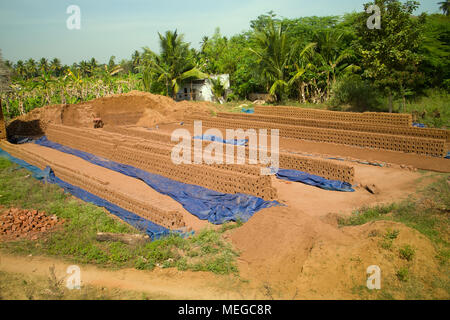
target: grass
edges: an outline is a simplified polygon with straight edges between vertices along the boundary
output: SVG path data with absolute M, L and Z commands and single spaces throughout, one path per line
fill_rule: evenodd
M 383 289 L 378 292 L 367 292 L 367 290 L 353 290 L 363 298 L 391 299 L 399 294 L 407 299 L 422 299 L 427 287 L 433 289 L 429 292 L 432 297 L 435 290 L 443 290 L 450 296 L 450 283 L 448 275 L 448 270 L 450 254 L 450 231 L 448 227 L 450 215 L 450 184 L 446 181 L 450 175 L 439 174 L 437 181 L 419 191 L 418 194 L 401 203 L 362 209 L 354 212 L 351 217 L 339 219 L 339 226 L 358 226 L 373 221 L 385 220 L 398 222 L 418 231 L 430 240 L 436 249 L 437 253 L 436 259 L 439 264 L 438 270 L 439 274 L 432 283 L 425 283 L 413 273 L 411 268 L 415 262 L 416 249 L 408 243 L 396 249 L 399 258 L 403 261 L 395 273 L 395 278 L 401 285 L 397 284 L 391 279 L 385 279 Z M 394 251 L 394 241 L 399 237 L 399 231 L 388 229 L 382 237 L 380 244 L 381 248 L 388 251 Z M 377 236 L 373 234 L 368 236 Z
M 241 222 L 226 224 L 216 231 L 208 229 L 186 239 L 176 235 L 142 245 L 131 246 L 118 242 L 96 242 L 96 232 L 125 233 L 139 233 L 135 229 L 119 220 L 114 218 L 103 209 L 75 198 L 66 193 L 56 185 L 43 184 L 31 177 L 29 172 L 0 157 L 0 206 L 39 210 L 44 211 L 48 214 L 53 214 L 67 221 L 62 229 L 36 241 L 22 240 L 11 242 L 0 242 L 0 248 L 12 253 L 37 255 L 42 254 L 53 256 L 64 257 L 76 263 L 90 263 L 112 268 L 131 267 L 141 269 L 150 270 L 158 266 L 164 268 L 175 267 L 181 270 L 208 271 L 220 274 L 238 273 L 234 262 L 238 254 L 234 251 L 230 244 L 223 239 L 223 235 L 226 231 L 241 226 Z
M 400 112 L 412 113 L 418 117 L 416 121 L 425 124 L 430 127 L 443 128 L 450 128 L 450 107 L 449 109 L 450 96 L 449 92 L 433 89 L 425 91 L 425 95 L 415 99 L 406 103 L 406 110 L 404 110 L 400 102 L 396 102 L 394 109 Z
M 397 279 L 403 282 L 404 282 L 408 281 L 409 277 L 409 272 L 408 268 L 404 267 L 401 267 L 396 273 Z
M 399 257 L 410 262 L 411 261 L 413 260 L 415 253 L 415 249 L 409 245 L 404 245 L 403 247 L 399 249 Z
M 50 267 L 48 277 L 42 276 L 18 274 L 0 271 L 0 300 L 6 299 L 9 300 L 121 300 L 138 300 L 161 299 L 166 298 L 162 296 L 151 296 L 141 293 L 116 289 L 109 289 L 83 285 L 80 290 L 70 290 L 66 288 L 63 279 L 58 279 L 53 271 Z
M 388 220 L 402 223 L 409 227 L 417 230 L 431 240 L 438 250 L 438 257 L 442 264 L 448 264 L 450 253 L 450 231 L 448 227 L 450 218 L 450 185 L 447 181 L 450 175 L 441 175 L 438 181 L 428 186 L 424 189 L 420 191 L 418 196 L 412 197 L 398 204 L 394 204 L 369 208 L 364 208 L 353 213 L 351 217 L 339 218 L 339 226 L 353 226 L 366 224 L 371 221 L 384 220 Z M 403 248 L 407 256 L 411 255 L 412 248 Z M 385 240 L 389 240 L 394 234 L 385 236 Z

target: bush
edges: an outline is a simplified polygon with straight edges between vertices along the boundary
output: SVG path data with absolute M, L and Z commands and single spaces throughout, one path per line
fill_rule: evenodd
M 368 81 L 363 80 L 359 75 L 352 75 L 350 76 L 344 77 L 338 80 L 332 88 L 333 96 L 331 103 L 335 107 L 343 105 L 350 105 L 354 111 L 380 111 L 379 108 L 380 104 L 379 97 L 381 96 L 378 90 Z

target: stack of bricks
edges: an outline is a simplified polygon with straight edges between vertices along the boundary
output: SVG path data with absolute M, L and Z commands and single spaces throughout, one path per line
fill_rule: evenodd
M 91 129 L 81 129 L 57 125 L 50 125 L 46 133 L 49 140 L 121 163 L 133 166 L 152 173 L 161 175 L 180 182 L 197 185 L 220 192 L 233 194 L 242 193 L 253 195 L 268 200 L 277 199 L 276 190 L 272 187 L 270 176 L 261 176 L 259 171 L 248 166 L 191 164 L 181 164 L 177 165 L 172 162 L 171 155 L 172 146 L 159 144 L 155 141 L 150 143 L 148 140 L 138 139 L 133 140 L 132 137 L 126 137 L 118 134 Z
M 280 168 L 297 170 L 320 176 L 327 179 L 336 180 L 352 183 L 354 182 L 354 168 L 338 161 L 326 160 L 280 152 L 279 159 Z M 127 127 L 112 127 L 108 129 L 111 132 L 118 132 L 132 136 L 145 138 L 145 142 L 141 142 L 135 146 L 140 150 L 147 150 L 148 148 L 157 149 L 160 141 L 164 141 L 171 144 L 170 150 L 175 142 L 171 142 L 171 136 L 166 133 L 143 130 L 137 128 Z M 252 166 L 235 164 L 237 165 L 212 165 L 224 169 L 230 169 L 240 172 L 252 174 L 256 174 L 260 173 L 261 164 Z M 246 146 L 243 158 L 240 163 L 248 163 L 250 153 L 250 149 Z M 202 141 L 202 148 L 205 148 L 212 143 L 208 141 Z M 235 151 L 235 163 L 238 163 L 237 149 Z M 129 138 L 130 143 L 135 143 Z M 192 145 L 194 148 L 194 142 L 192 139 Z M 167 155 L 170 151 L 168 150 L 166 151 Z M 254 151 L 257 155 L 258 150 Z M 271 156 L 269 151 L 268 156 Z M 156 150 L 154 153 L 158 153 Z
M 134 213 L 157 224 L 172 230 L 177 230 L 185 227 L 186 225 L 184 221 L 183 214 L 175 207 L 175 203 L 171 208 L 167 202 L 163 203 L 153 201 L 137 199 L 132 193 L 125 194 L 109 186 L 109 183 L 98 178 L 94 177 L 88 176 L 78 171 L 53 162 L 37 154 L 24 149 L 19 145 L 13 145 L 5 141 L 0 143 L 0 148 L 4 150 L 13 156 L 22 159 L 28 163 L 42 169 L 49 166 L 53 169 L 57 177 L 66 182 L 78 187 L 112 203 L 124 209 Z
M 435 139 L 415 137 L 399 135 L 392 135 L 366 132 L 363 134 L 357 131 L 310 127 L 289 125 L 257 121 L 237 120 L 223 118 L 195 117 L 191 117 L 186 121 L 192 123 L 196 120 L 201 120 L 204 127 L 227 129 L 231 128 L 248 130 L 249 129 L 279 129 L 280 136 L 285 138 L 300 139 L 322 142 L 351 145 L 368 148 L 381 149 L 397 151 L 408 153 L 415 153 L 426 156 L 443 157 L 446 150 L 446 141 L 442 139 Z
M 0 140 L 5 139 L 6 139 L 6 127 L 3 112 L 0 103 Z
M 333 121 L 354 122 L 375 125 L 388 125 L 408 127 L 412 127 L 412 115 L 408 114 L 381 113 L 371 112 L 358 113 L 356 112 L 341 112 L 325 110 L 312 109 L 308 109 L 296 107 L 287 107 L 283 106 L 271 107 L 255 106 L 255 113 L 259 115 L 268 115 L 286 117 L 292 117 Z
M 300 126 L 345 130 L 367 132 L 395 135 L 402 135 L 422 138 L 443 139 L 450 143 L 450 130 L 431 128 L 421 128 L 401 126 L 377 125 L 354 122 L 333 121 L 291 117 L 285 117 L 268 115 L 254 114 L 253 115 L 234 113 L 218 113 L 218 118 L 220 118 L 255 121 Z

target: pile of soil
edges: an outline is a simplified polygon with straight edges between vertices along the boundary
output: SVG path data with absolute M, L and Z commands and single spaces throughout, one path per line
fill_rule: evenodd
M 113 126 L 124 125 L 135 125 L 147 127 L 153 127 L 158 124 L 165 123 L 173 123 L 182 121 L 187 115 L 196 114 L 210 115 L 211 110 L 215 110 L 214 104 L 206 102 L 191 102 L 187 101 L 177 102 L 169 97 L 138 91 L 132 91 L 128 93 L 113 95 L 96 99 L 86 102 L 78 104 L 54 105 L 47 106 L 35 109 L 30 112 L 11 121 L 7 127 L 7 133 L 9 137 L 16 136 L 36 136 L 44 134 L 49 124 L 60 124 L 77 127 L 94 127 L 94 118 L 101 118 L 104 124 Z
M 37 210 L 27 210 L 15 208 L 8 209 L 0 215 L 0 240 L 9 240 L 21 238 L 29 238 L 34 241 L 38 238 L 39 234 L 53 230 L 64 223 L 64 219 L 60 219 L 56 216 L 47 216 L 45 212 L 40 212 Z

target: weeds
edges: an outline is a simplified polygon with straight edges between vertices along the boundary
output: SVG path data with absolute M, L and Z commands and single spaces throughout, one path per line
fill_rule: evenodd
M 409 278 L 409 270 L 405 267 L 401 267 L 396 273 L 397 279 L 403 282 L 407 282 Z
M 233 249 L 223 238 L 224 233 L 243 224 L 240 222 L 223 225 L 218 231 L 210 230 L 204 230 L 187 239 L 173 235 L 167 238 L 136 246 L 131 246 L 116 242 L 96 242 L 96 232 L 125 233 L 138 233 L 134 228 L 111 217 L 103 209 L 74 198 L 55 185 L 44 184 L 30 177 L 26 170 L 21 169 L 0 157 L 0 206 L 42 210 L 66 220 L 63 228 L 38 241 L 23 240 L 14 242 L 0 242 L 0 248 L 19 254 L 44 254 L 65 257 L 76 263 L 90 263 L 113 267 L 134 267 L 138 269 L 150 270 L 156 267 L 168 268 L 175 267 L 181 270 L 208 271 L 220 274 L 236 273 L 235 259 L 238 254 Z
M 401 258 L 408 261 L 412 261 L 414 257 L 415 253 L 415 249 L 409 245 L 404 245 L 403 247 L 399 249 L 399 254 L 400 258 Z

